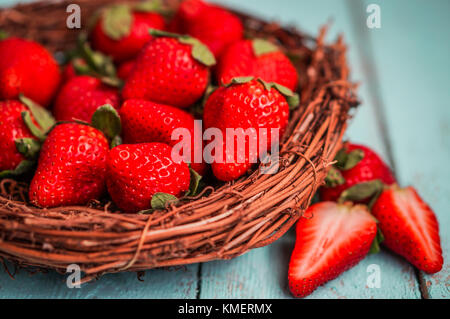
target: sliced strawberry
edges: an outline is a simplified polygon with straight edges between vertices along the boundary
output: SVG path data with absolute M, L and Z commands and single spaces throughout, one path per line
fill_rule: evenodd
M 364 205 L 339 204 L 332 202 L 321 202 L 308 207 L 304 217 L 300 219 L 296 226 L 297 238 L 295 247 L 290 260 L 288 277 L 290 290 L 297 297 L 304 297 L 310 294 L 319 286 L 326 282 L 335 278 L 340 274 L 355 265 L 366 256 L 375 237 L 377 230 L 376 221 Z
M 432 210 L 421 198 L 413 187 L 400 188 L 393 186 L 382 193 L 374 205 L 372 211 L 373 215 L 378 219 L 380 227 L 385 237 L 384 244 L 393 251 L 404 257 L 415 266 L 419 269 L 429 273 L 434 273 L 440 271 L 443 265 L 442 249 L 440 243 L 438 220 Z

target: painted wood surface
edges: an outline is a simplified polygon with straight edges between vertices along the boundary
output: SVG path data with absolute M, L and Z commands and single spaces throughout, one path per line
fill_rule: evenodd
M 444 266 L 442 271 L 434 275 L 424 277 L 424 283 L 430 298 L 450 298 L 450 216 L 448 207 L 450 195 L 450 171 L 448 167 L 450 158 L 450 32 L 450 2 L 445 0 L 425 2 L 418 0 L 413 1 L 397 0 L 395 1 L 379 1 L 382 11 L 382 28 L 372 33 L 368 45 L 372 48 L 374 64 L 377 72 L 373 75 L 378 79 L 377 91 L 382 100 L 393 157 L 396 164 L 396 172 L 399 182 L 404 185 L 414 185 L 422 196 L 433 208 L 440 224 L 441 243 L 444 253 Z
M 349 47 L 349 59 L 354 79 L 361 82 L 360 95 L 363 102 L 347 133 L 347 137 L 354 141 L 370 145 L 395 167 L 397 176 L 402 184 L 414 184 L 436 211 L 441 225 L 441 235 L 446 261 L 449 257 L 450 221 L 446 208 L 450 191 L 447 181 L 450 177 L 446 167 L 450 153 L 449 70 L 449 33 L 442 30 L 449 30 L 449 2 L 445 0 L 428 3 L 424 1 L 373 1 L 381 5 L 382 28 L 375 30 L 365 27 L 366 7 L 371 1 L 349 0 L 290 1 L 248 0 L 218 0 L 217 2 L 272 20 L 294 25 L 312 34 L 316 34 L 319 26 L 333 18 L 329 40 L 334 39 L 338 32 L 343 32 Z M 5 272 L 0 272 L 0 297 L 39 298 L 217 298 L 291 298 L 287 288 L 287 267 L 295 239 L 294 231 L 290 231 L 278 241 L 267 247 L 257 249 L 231 261 L 219 261 L 189 266 L 179 270 L 155 270 L 147 271 L 143 282 L 137 281 L 135 273 L 111 274 L 78 289 L 67 289 L 64 276 L 55 273 L 30 275 L 22 270 L 12 281 Z M 369 256 L 354 268 L 315 291 L 309 298 L 420 298 L 419 281 L 413 268 L 403 260 L 387 251 Z M 425 294 L 433 298 L 449 298 L 449 284 L 448 261 L 438 275 L 424 277 Z M 377 264 L 381 271 L 381 288 L 367 288 L 367 266 Z M 15 0 L 2 0 L 1 5 L 12 4 Z

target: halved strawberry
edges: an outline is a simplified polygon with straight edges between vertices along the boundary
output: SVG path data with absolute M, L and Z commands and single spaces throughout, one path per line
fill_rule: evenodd
M 442 249 L 440 243 L 438 220 L 432 210 L 421 198 L 413 187 L 400 188 L 396 186 L 391 187 L 391 188 L 384 190 L 372 208 L 373 215 L 378 219 L 380 228 L 385 238 L 383 243 L 393 251 L 402 256 L 419 269 L 429 273 L 435 273 L 441 270 L 443 265 Z
M 304 217 L 299 220 L 296 227 L 297 237 L 295 247 L 290 260 L 288 277 L 290 290 L 295 297 L 304 297 L 310 294 L 319 286 L 326 282 L 335 278 L 343 272 L 354 266 L 367 255 L 377 232 L 376 220 L 363 205 L 339 204 L 332 202 L 322 202 L 310 206 L 305 213 Z

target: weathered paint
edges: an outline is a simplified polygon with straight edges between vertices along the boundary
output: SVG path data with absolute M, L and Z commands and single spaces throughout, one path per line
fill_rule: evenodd
M 448 211 L 450 188 L 450 172 L 448 167 L 450 158 L 450 93 L 449 89 L 450 79 L 450 38 L 448 32 L 450 25 L 448 14 L 450 10 L 450 2 L 443 0 L 429 2 L 399 0 L 395 1 L 378 1 L 382 14 L 382 29 L 370 32 L 375 63 L 379 80 L 379 91 L 383 101 L 384 110 L 399 182 L 403 185 L 413 185 L 434 210 L 440 224 L 441 243 L 444 254 L 444 266 L 442 271 L 434 275 L 425 275 L 423 285 L 427 290 L 430 298 L 450 298 L 450 215 Z
M 441 225 L 441 234 L 445 260 L 449 258 L 449 232 L 450 218 L 445 209 L 450 191 L 447 181 L 450 176 L 446 167 L 450 154 L 450 111 L 448 107 L 449 95 L 449 42 L 442 30 L 449 30 L 449 22 L 445 15 L 449 10 L 449 3 L 444 0 L 432 5 L 418 1 L 380 1 L 382 13 L 382 29 L 370 30 L 365 26 L 365 6 L 372 2 L 323 0 L 317 1 L 299 1 L 223 0 L 215 1 L 270 19 L 275 19 L 283 23 L 293 24 L 310 33 L 316 34 L 319 26 L 334 16 L 329 39 L 333 39 L 338 32 L 343 32 L 349 47 L 349 59 L 354 79 L 361 82 L 360 93 L 363 102 L 346 136 L 354 141 L 369 144 L 387 160 L 393 159 L 400 182 L 414 184 L 436 211 Z M 55 273 L 30 275 L 22 270 L 12 281 L 5 272 L 0 272 L 0 297 L 39 298 L 195 298 L 201 284 L 200 298 L 291 298 L 287 286 L 287 267 L 295 239 L 295 234 L 291 231 L 271 246 L 254 250 L 233 260 L 206 263 L 202 265 L 199 279 L 198 264 L 177 271 L 155 270 L 147 271 L 144 282 L 137 281 L 135 273 L 111 274 L 78 289 L 66 289 L 64 276 Z M 417 279 L 412 267 L 402 259 L 386 251 L 369 257 L 336 279 L 317 289 L 309 298 L 420 298 Z M 437 275 L 425 277 L 429 294 L 432 298 L 449 298 L 449 269 L 447 261 L 444 270 Z M 373 264 L 379 265 L 381 272 L 381 288 L 367 288 L 367 267 Z M 5 0 L 9 5 L 16 0 Z

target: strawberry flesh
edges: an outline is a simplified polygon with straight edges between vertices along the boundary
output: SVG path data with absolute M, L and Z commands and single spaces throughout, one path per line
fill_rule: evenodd
M 407 187 L 402 189 L 395 187 L 391 187 L 383 192 L 374 205 L 372 211 L 373 215 L 379 220 L 379 225 L 385 238 L 383 244 L 398 254 L 404 257 L 411 263 L 419 269 L 428 273 L 435 273 L 441 270 L 443 265 L 442 249 L 440 243 L 438 222 L 435 215 L 430 207 L 421 199 L 416 190 L 412 187 Z
M 375 237 L 377 230 L 376 220 L 371 216 L 366 207 L 361 205 L 351 206 L 347 204 L 339 204 L 332 202 L 322 202 L 309 207 L 304 216 L 298 221 L 296 226 L 297 238 L 294 250 L 291 257 L 288 276 L 290 289 L 295 297 L 304 297 L 312 293 L 317 287 L 334 278 L 355 265 L 366 256 Z

